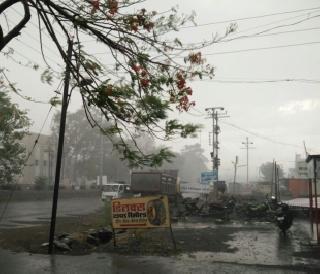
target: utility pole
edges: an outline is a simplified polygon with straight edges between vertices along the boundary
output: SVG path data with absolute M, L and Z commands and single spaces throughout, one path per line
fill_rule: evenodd
M 247 184 L 249 184 L 249 149 L 253 149 L 255 147 L 250 147 L 250 145 L 254 143 L 250 142 L 249 143 L 249 139 L 250 138 L 246 137 L 246 142 L 242 142 L 245 146 L 246 147 L 241 149 L 246 149 L 246 160 L 247 164 L 246 162 L 247 169 L 246 180 Z
M 61 162 L 64 142 L 67 111 L 68 105 L 69 87 L 70 77 L 71 77 L 70 73 L 71 67 L 70 69 L 70 64 L 72 56 L 73 41 L 68 39 L 68 49 L 67 53 L 68 61 L 66 65 L 66 73 L 64 85 L 64 91 L 62 103 L 61 108 L 60 122 L 59 135 L 57 153 L 55 177 L 54 189 L 52 207 L 51 221 L 49 239 L 48 253 L 52 255 L 53 248 L 53 244 L 55 231 L 55 227 L 57 207 L 58 195 L 60 179 Z
M 220 132 L 220 128 L 218 124 L 219 118 L 227 118 L 227 112 L 223 113 L 219 113 L 218 111 L 224 111 L 224 107 L 210 107 L 212 108 L 207 108 L 204 110 L 208 112 L 209 116 L 212 120 L 212 150 L 211 154 L 212 164 L 212 168 L 213 172 L 216 171 L 217 177 L 217 182 L 219 179 L 219 170 L 220 160 L 218 156 L 219 146 L 218 136 Z
M 103 182 L 104 166 L 104 139 L 103 139 L 104 137 L 101 131 L 100 140 L 100 178 L 99 183 L 101 188 L 102 188 Z
M 234 174 L 233 189 L 233 194 L 235 194 L 235 190 L 236 178 L 237 173 L 238 161 L 238 156 L 236 156 L 235 161 L 234 163 L 233 161 L 234 167 Z

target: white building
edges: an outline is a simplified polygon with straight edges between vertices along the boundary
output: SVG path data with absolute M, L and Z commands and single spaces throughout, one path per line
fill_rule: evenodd
M 35 143 L 38 137 L 38 133 L 29 133 L 19 142 L 24 146 L 26 150 L 26 155 L 29 155 L 29 158 L 24 168 L 23 169 L 22 176 L 20 176 L 18 180 L 19 184 L 26 185 L 33 185 L 37 177 L 44 177 L 48 178 L 50 184 L 52 184 L 53 179 L 53 165 L 54 167 L 53 158 L 53 153 L 50 142 L 50 135 L 41 134 L 35 146 Z
M 290 169 L 290 176 L 291 178 L 302 179 L 308 179 L 308 166 L 306 162 L 306 159 L 302 157 L 301 156 L 300 154 L 296 154 L 295 159 L 295 164 L 294 168 Z

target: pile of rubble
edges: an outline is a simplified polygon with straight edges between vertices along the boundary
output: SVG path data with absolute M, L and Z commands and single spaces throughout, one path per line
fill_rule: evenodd
M 208 195 L 207 197 L 199 198 L 184 198 L 181 196 L 175 198 L 177 199 L 170 201 L 171 213 L 171 217 L 176 218 L 191 216 L 213 217 L 221 219 L 239 219 L 246 220 L 251 219 L 267 221 L 271 221 L 274 219 L 275 211 L 267 201 L 254 200 L 239 198 L 235 199 L 233 196 L 223 195 L 218 198 Z
M 69 252 L 75 249 L 77 249 L 80 245 L 80 249 L 84 249 L 84 246 L 86 246 L 86 249 L 90 249 L 92 247 L 96 247 L 100 245 L 109 243 L 112 239 L 113 235 L 112 231 L 105 228 L 97 229 L 91 229 L 85 233 L 81 234 L 81 238 L 76 232 L 75 234 L 63 233 L 56 237 L 53 243 L 56 250 L 63 252 Z M 44 243 L 41 247 L 47 247 L 50 243 Z

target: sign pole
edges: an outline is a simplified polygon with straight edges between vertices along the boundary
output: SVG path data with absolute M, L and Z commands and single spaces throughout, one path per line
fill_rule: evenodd
M 176 252 L 177 247 L 176 249 L 176 243 L 173 232 L 171 222 L 170 223 L 170 228 L 169 226 L 172 241 L 173 243 L 174 249 Z
M 114 227 L 112 225 L 113 239 L 113 244 L 115 248 L 116 246 L 116 235 Z

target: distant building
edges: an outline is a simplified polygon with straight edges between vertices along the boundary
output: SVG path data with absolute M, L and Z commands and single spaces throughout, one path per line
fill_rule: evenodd
M 309 180 L 307 179 L 292 178 L 288 179 L 288 190 L 291 194 L 293 198 L 303 197 L 307 197 L 309 193 Z
M 294 168 L 290 169 L 290 173 L 289 177 L 291 178 L 300 179 L 307 179 L 308 177 L 308 167 L 305 158 L 302 158 L 300 154 L 296 154 L 295 160 L 295 164 Z
M 253 185 L 255 185 L 255 191 L 262 194 L 267 195 L 267 194 L 270 195 L 271 191 L 272 184 L 270 184 L 272 183 L 267 181 L 263 181 L 261 182 L 257 182 Z
M 50 184 L 52 184 L 53 172 L 53 153 L 50 142 L 50 135 L 41 134 L 35 146 L 35 142 L 38 137 L 38 133 L 29 133 L 19 142 L 24 146 L 26 150 L 26 154 L 30 155 L 25 167 L 24 168 L 22 174 L 18 179 L 18 183 L 22 185 L 29 186 L 33 185 L 37 177 L 44 177 L 48 178 Z
M 252 193 L 252 186 L 251 184 L 239 183 L 236 182 L 235 185 L 232 181 L 231 183 L 228 183 L 228 193 L 232 194 L 241 195 L 248 195 Z

